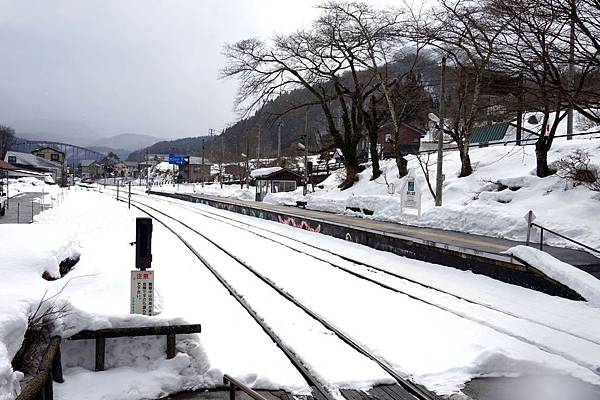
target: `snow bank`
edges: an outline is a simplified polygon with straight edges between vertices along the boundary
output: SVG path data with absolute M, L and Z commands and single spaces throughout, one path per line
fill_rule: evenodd
M 54 197 L 63 190 L 60 186 L 55 185 L 51 177 L 47 176 L 45 178 L 23 177 L 16 179 L 9 179 L 8 193 L 11 198 L 23 193 L 39 193 L 43 192 Z
M 134 248 L 128 244 L 135 235 L 135 215 L 127 211 L 127 207 L 116 207 L 113 199 L 90 192 L 72 189 L 65 201 L 59 206 L 37 215 L 32 225 L 0 224 L 0 241 L 2 248 L 0 255 L 0 308 L 0 399 L 12 399 L 19 393 L 22 374 L 11 369 L 11 361 L 21 345 L 27 325 L 27 319 L 35 310 L 41 299 L 60 293 L 53 303 L 58 308 L 64 307 L 68 312 L 60 314 L 54 323 L 53 334 L 68 337 L 83 329 L 97 329 L 115 327 L 180 324 L 187 322 L 174 316 L 150 317 L 129 314 L 129 273 L 134 257 Z M 58 398 L 78 398 L 131 399 L 156 398 L 182 390 L 213 386 L 219 382 L 213 371 L 209 372 L 210 364 L 197 335 L 179 335 L 177 341 L 178 355 L 172 360 L 165 360 L 165 337 L 113 339 L 107 342 L 106 365 L 115 371 L 93 372 L 93 341 L 64 341 L 62 346 L 65 383 L 54 386 Z M 59 265 L 62 260 L 77 257 L 81 259 L 66 277 L 49 282 L 41 277 L 44 272 L 55 278 L 60 277 Z M 155 297 L 157 312 L 161 311 L 163 304 L 160 288 L 157 283 Z M 123 379 L 114 378 L 118 370 Z
M 538 269 L 551 278 L 562 283 L 577 292 L 589 302 L 593 306 L 600 307 L 600 281 L 589 274 L 581 270 L 559 260 L 547 253 L 528 246 L 516 246 L 506 251 L 505 253 L 517 256 L 532 266 Z

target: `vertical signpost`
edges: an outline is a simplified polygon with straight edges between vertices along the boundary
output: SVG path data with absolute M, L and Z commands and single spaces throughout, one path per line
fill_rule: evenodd
M 131 290 L 130 313 L 152 316 L 154 312 L 154 278 L 153 271 L 148 269 L 151 269 L 152 255 L 151 251 L 152 231 L 152 219 L 148 218 L 136 218 L 136 233 L 135 266 L 138 270 L 131 271 Z

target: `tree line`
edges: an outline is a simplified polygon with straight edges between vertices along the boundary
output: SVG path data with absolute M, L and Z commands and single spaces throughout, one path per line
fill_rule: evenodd
M 596 0 L 437 0 L 430 9 L 378 8 L 362 3 L 332 1 L 318 6 L 320 14 L 310 27 L 288 34 L 276 35 L 268 41 L 252 38 L 225 45 L 226 64 L 221 72 L 224 78 L 237 78 L 240 84 L 235 106 L 245 115 L 249 115 L 280 96 L 301 89 L 308 94 L 276 114 L 277 118 L 305 109 L 318 110 L 326 131 L 343 155 L 347 175 L 340 188 L 351 187 L 362 168 L 357 148 L 361 140 L 368 139 L 373 166 L 373 180 L 380 175 L 377 138 L 383 125 L 391 126 L 394 154 L 400 177 L 407 174 L 407 160 L 401 144 L 401 124 L 408 122 L 427 123 L 427 114 L 436 111 L 442 103 L 446 108 L 445 118 L 437 127 L 456 141 L 461 161 L 460 177 L 473 173 L 468 150 L 475 127 L 494 118 L 514 118 L 516 109 L 539 112 L 543 116 L 536 142 L 537 173 L 541 178 L 552 173 L 546 159 L 560 123 L 572 108 L 595 123 L 600 123 L 600 40 L 600 2 Z M 448 62 L 446 90 L 443 99 L 438 91 L 441 81 L 423 76 L 422 72 L 443 59 Z M 401 60 L 407 68 L 390 68 Z

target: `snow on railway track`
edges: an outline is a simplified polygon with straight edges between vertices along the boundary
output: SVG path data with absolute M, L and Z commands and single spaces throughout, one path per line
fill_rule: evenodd
M 263 242 L 267 240 L 283 248 L 313 259 L 329 267 L 333 266 L 345 273 L 350 273 L 354 278 L 369 281 L 369 284 L 406 296 L 412 301 L 416 301 L 478 324 L 519 341 L 525 345 L 534 346 L 538 351 L 546 353 L 546 357 L 531 353 L 531 348 L 525 358 L 536 359 L 551 370 L 567 371 L 589 382 L 598 383 L 597 356 L 600 349 L 596 340 L 553 327 L 528 318 L 523 318 L 505 311 L 496 309 L 488 304 L 480 304 L 473 300 L 396 275 L 388 273 L 380 268 L 343 256 L 341 257 L 328 250 L 304 243 L 290 236 L 286 236 L 238 219 L 222 215 L 224 212 L 217 213 L 175 201 L 160 199 L 161 203 L 170 203 L 176 207 L 168 210 L 169 214 L 178 213 L 188 221 L 191 216 L 184 213 L 190 211 L 204 218 L 202 225 L 212 231 L 217 231 L 206 226 L 206 218 L 220 224 L 220 231 L 225 224 L 231 228 L 240 229 L 263 241 L 261 248 L 266 248 Z M 367 346 L 371 345 L 371 351 L 380 355 L 388 365 L 394 365 L 398 369 L 412 372 L 410 368 L 401 369 L 402 361 L 384 351 L 371 341 L 363 341 Z M 490 373 L 510 371 L 493 371 L 494 366 L 486 366 Z M 427 383 L 427 377 L 420 376 L 420 383 Z M 235 246 L 227 245 L 230 252 L 235 251 Z M 577 364 L 576 368 L 572 365 L 567 367 L 565 363 Z M 575 348 L 575 357 L 569 353 Z M 224 235 L 232 238 L 237 234 Z M 146 199 L 142 203 L 155 201 Z M 396 362 L 390 362 L 385 358 L 389 358 Z M 549 357 L 553 360 L 542 360 Z M 511 355 L 503 355 L 509 359 Z
M 374 384 L 390 384 L 396 381 L 417 400 L 433 400 L 435 396 L 406 380 L 371 354 L 350 338 L 346 337 L 336 328 L 267 278 L 258 273 L 241 260 L 202 234 L 175 217 L 140 202 L 134 201 L 133 205 L 160 223 L 180 239 L 227 289 L 283 351 L 290 360 L 312 387 L 325 399 L 343 399 L 339 389 L 348 387 L 336 387 L 331 382 L 343 380 L 345 376 L 356 374 L 353 384 L 361 383 L 365 388 Z M 200 254 L 193 243 L 197 238 L 189 237 L 189 231 L 194 233 L 210 243 L 218 250 L 215 259 L 220 259 L 218 268 L 206 256 Z M 223 271 L 223 259 L 219 257 L 219 251 L 225 254 L 236 263 L 229 263 L 229 269 L 234 264 L 244 267 L 247 271 L 231 269 Z M 279 303 L 265 286 L 250 278 L 252 274 L 287 301 Z M 186 229 L 177 228 L 165 221 L 163 216 Z M 292 326 L 285 326 L 290 320 L 294 320 Z M 289 303 L 295 305 L 298 309 L 291 308 Z M 280 331 L 285 332 L 285 336 L 278 335 Z M 284 319 L 277 317 L 286 315 Z M 237 287 L 243 287 L 239 292 Z M 202 253 L 206 253 L 205 246 Z

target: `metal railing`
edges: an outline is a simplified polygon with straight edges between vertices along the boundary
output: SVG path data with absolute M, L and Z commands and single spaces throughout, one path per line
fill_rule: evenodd
M 223 382 L 225 386 L 229 383 L 229 400 L 235 400 L 235 396 L 236 388 L 240 389 L 254 400 L 267 400 L 266 398 L 244 384 L 229 375 L 225 374 L 223 377 Z
M 540 234 L 539 249 L 543 251 L 543 247 L 544 233 L 545 231 L 568 241 L 594 253 L 600 254 L 600 250 L 591 247 L 573 239 L 566 236 L 548 228 L 533 222 L 529 223 L 526 245 L 529 246 L 530 244 L 530 233 L 531 227 L 536 227 L 540 229 Z

